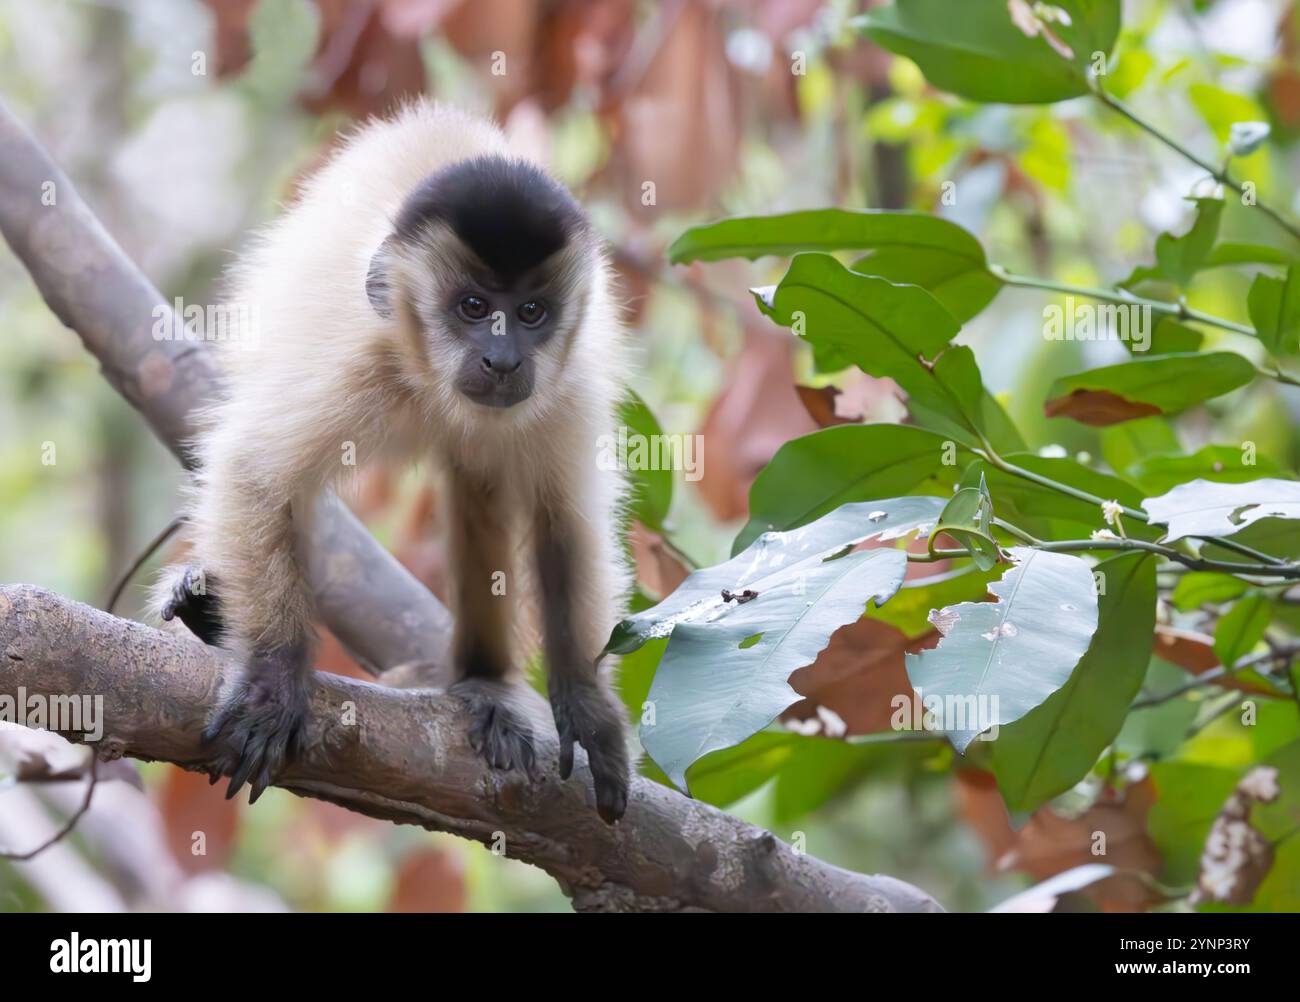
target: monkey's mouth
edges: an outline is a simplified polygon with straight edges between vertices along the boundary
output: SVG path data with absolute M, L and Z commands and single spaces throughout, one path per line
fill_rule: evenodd
M 526 400 L 531 394 L 531 386 L 521 380 L 509 380 L 503 381 L 475 379 L 471 381 L 465 381 L 460 384 L 459 390 L 466 398 L 479 405 L 502 409 L 511 407 Z

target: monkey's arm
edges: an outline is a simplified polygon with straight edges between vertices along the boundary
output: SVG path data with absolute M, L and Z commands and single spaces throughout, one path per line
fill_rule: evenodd
M 546 504 L 538 512 L 535 524 L 537 575 L 541 601 L 550 698 L 561 745 L 560 774 L 566 779 L 572 771 L 574 742 L 584 745 L 593 777 L 598 813 L 608 824 L 618 820 L 626 810 L 629 782 L 629 770 L 623 705 L 595 663 L 609 635 L 610 611 L 618 607 L 622 586 L 615 571 L 621 562 L 602 521 L 594 521 L 571 502 Z
M 199 474 L 190 520 L 195 558 L 217 603 L 223 626 L 222 641 L 243 667 L 226 685 L 219 707 L 204 734 L 204 741 L 215 745 L 214 760 L 219 771 L 232 777 L 226 796 L 232 796 L 249 780 L 254 801 L 288 759 L 299 751 L 311 668 L 313 608 L 299 549 L 314 498 L 343 464 L 345 446 L 361 437 L 356 408 L 343 405 L 351 399 L 325 374 L 290 385 L 273 367 L 237 385 L 215 413 L 201 444 Z

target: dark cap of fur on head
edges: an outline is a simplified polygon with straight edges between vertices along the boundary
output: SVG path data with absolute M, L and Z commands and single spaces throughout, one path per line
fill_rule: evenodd
M 396 236 L 405 242 L 413 240 L 426 225 L 439 220 L 449 226 L 459 239 L 483 261 L 505 285 L 513 285 L 518 279 L 567 244 L 587 227 L 583 212 L 566 189 L 534 165 L 498 156 L 483 156 L 457 163 L 426 178 L 406 199 L 395 223 Z

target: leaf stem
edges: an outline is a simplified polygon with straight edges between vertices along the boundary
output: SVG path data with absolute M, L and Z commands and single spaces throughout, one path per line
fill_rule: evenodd
M 1120 100 L 1102 89 L 1099 82 L 1094 78 L 1092 88 L 1093 95 L 1104 105 L 1119 114 L 1191 163 L 1204 170 L 1218 182 L 1242 195 L 1246 194 L 1245 185 L 1230 176 L 1227 161 L 1218 167 L 1201 158 L 1153 124 L 1142 117 Z M 1294 238 L 1300 241 L 1300 227 L 1263 202 L 1257 200 L 1252 204 Z
M 1100 506 L 1106 500 L 1097 496 L 1032 472 L 1007 461 L 997 454 L 985 440 L 984 450 L 971 450 L 978 456 L 1004 472 L 1082 501 Z M 1300 572 L 1300 565 L 1295 565 L 1225 537 L 1192 537 L 1204 540 L 1249 557 L 1267 565 Z M 1121 505 L 1122 514 L 1144 523 L 1149 523 L 1149 518 L 1145 511 Z M 1255 567 L 1252 572 L 1287 577 L 1291 574 L 1276 575 L 1266 567 Z M 1251 565 L 1237 565 L 1244 568 Z
M 1142 297 L 1122 289 L 1081 286 L 1054 280 L 1016 274 L 997 264 L 991 263 L 987 266 L 990 273 L 1007 285 L 1063 293 L 1121 305 L 1137 305 L 1150 308 L 1152 312 L 1186 321 L 1194 322 L 1253 337 L 1258 336 L 1253 327 L 1215 316 L 1193 308 L 1181 301 L 1169 302 Z

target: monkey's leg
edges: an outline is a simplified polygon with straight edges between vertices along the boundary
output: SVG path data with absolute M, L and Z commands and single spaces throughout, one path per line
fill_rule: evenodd
M 454 579 L 453 608 L 455 615 L 453 657 L 457 680 L 448 690 L 465 701 L 469 718 L 468 736 L 472 746 L 492 767 L 505 770 L 520 767 L 533 776 L 536 759 L 531 728 L 522 709 L 513 705 L 511 690 L 517 674 L 513 646 L 515 590 L 519 587 L 513 572 L 512 530 L 500 495 L 465 472 L 459 470 L 450 477 L 449 548 Z
M 613 606 L 617 596 L 602 592 L 608 585 L 606 550 L 591 521 L 562 508 L 540 511 L 536 520 L 536 556 L 544 626 L 550 700 L 561 744 L 560 773 L 566 780 L 572 771 L 574 742 L 581 744 L 586 750 L 594 784 L 598 814 L 608 823 L 615 823 L 626 811 L 630 771 L 625 734 L 625 713 L 621 702 L 595 663 L 608 634 L 598 610 Z

